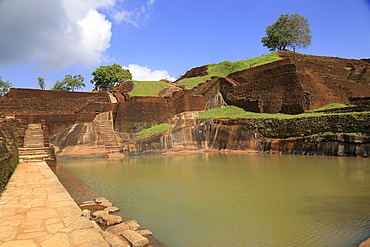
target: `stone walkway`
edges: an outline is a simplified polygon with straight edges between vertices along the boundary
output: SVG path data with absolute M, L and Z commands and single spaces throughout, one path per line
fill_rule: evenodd
M 96 227 L 86 218 L 82 216 L 82 212 L 45 162 L 37 162 L 35 163 L 20 163 L 14 173 L 0 199 L 0 247 L 21 246 L 28 247 L 49 247 L 80 246 L 84 247 L 95 246 L 109 247 L 110 246 L 103 238 Z

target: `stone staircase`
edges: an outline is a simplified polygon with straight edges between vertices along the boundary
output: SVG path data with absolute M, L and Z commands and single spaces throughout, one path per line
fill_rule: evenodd
M 121 149 L 116 137 L 116 134 L 114 133 L 113 126 L 111 121 L 99 121 L 97 124 L 98 131 L 100 134 L 102 140 L 106 149 L 112 153 L 119 153 L 120 149 Z
M 44 160 L 50 158 L 50 148 L 46 147 L 44 147 L 44 137 L 43 130 L 41 126 L 41 124 L 29 124 L 28 127 L 25 132 L 23 148 L 19 148 L 19 158 L 21 162 L 39 162 Z
M 114 104 L 118 103 L 117 99 L 116 98 L 112 93 L 108 92 L 109 99 L 112 104 Z
M 351 75 L 350 80 L 357 82 L 364 73 L 367 67 L 359 67 L 361 68 L 356 68 L 353 74 Z

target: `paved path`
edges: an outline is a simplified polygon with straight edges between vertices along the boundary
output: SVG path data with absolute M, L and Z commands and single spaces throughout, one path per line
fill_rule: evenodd
M 95 246 L 109 247 L 100 234 L 93 226 L 93 224 L 86 218 L 81 216 L 82 212 L 64 188 L 45 162 L 38 162 L 34 163 L 20 163 L 14 173 L 0 199 L 0 247 L 21 246 L 28 247 L 47 247 L 82 246 L 82 247 Z

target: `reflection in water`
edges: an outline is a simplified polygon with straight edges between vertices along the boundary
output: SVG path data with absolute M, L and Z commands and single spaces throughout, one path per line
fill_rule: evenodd
M 169 246 L 356 246 L 369 235 L 370 217 L 370 187 L 369 183 L 370 169 L 368 159 L 360 158 L 266 155 L 252 154 L 239 154 L 204 153 L 187 155 L 127 157 L 121 160 L 95 160 L 63 161 L 64 167 L 98 193 L 105 196 L 121 209 L 128 218 L 137 219 L 143 227 L 152 230 L 158 239 Z

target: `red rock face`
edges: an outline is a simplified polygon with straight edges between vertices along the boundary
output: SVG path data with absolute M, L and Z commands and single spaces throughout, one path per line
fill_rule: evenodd
M 208 99 L 218 90 L 222 93 L 226 103 L 240 107 L 248 111 L 263 113 L 276 113 L 297 114 L 305 112 L 306 110 L 315 109 L 333 103 L 350 103 L 350 98 L 357 97 L 369 97 L 370 93 L 370 66 L 364 61 L 358 60 L 306 55 L 290 52 L 279 52 L 282 60 L 244 70 L 230 74 L 227 78 L 215 77 L 205 83 L 199 85 L 194 91 Z
M 209 74 L 207 70 L 208 70 L 208 65 L 204 65 L 204 66 L 193 68 L 185 73 L 185 74 L 176 80 L 176 82 L 186 78 L 190 78 L 195 77 L 208 75 Z

